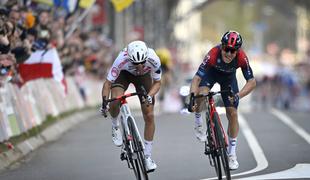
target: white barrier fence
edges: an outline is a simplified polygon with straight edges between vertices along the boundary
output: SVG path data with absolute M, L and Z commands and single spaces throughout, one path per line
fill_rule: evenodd
M 66 77 L 67 87 L 67 94 L 65 94 L 62 84 L 52 79 L 40 79 L 29 82 L 20 88 L 17 85 L 9 83 L 0 88 L 0 142 L 7 140 L 12 136 L 16 136 L 32 128 L 41 124 L 46 119 L 47 115 L 57 116 L 61 113 L 76 109 L 80 109 L 86 106 L 95 106 L 101 102 L 101 95 L 102 81 L 88 78 L 85 81 L 86 100 L 84 103 L 78 87 L 72 77 Z

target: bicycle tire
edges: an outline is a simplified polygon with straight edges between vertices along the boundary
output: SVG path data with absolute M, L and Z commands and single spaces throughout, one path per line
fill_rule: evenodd
M 211 130 L 210 119 L 208 111 L 206 114 L 207 132 L 207 140 L 205 146 L 205 148 L 209 148 L 210 153 L 209 157 L 209 159 L 211 154 L 211 156 L 210 163 L 212 167 L 212 163 L 213 165 L 214 169 L 215 167 L 216 174 L 218 177 L 222 177 L 222 173 L 221 169 L 220 158 L 218 154 L 216 149 L 215 144 L 212 137 L 214 137 Z
M 133 145 L 134 151 L 137 155 L 137 157 L 138 165 L 142 173 L 143 177 L 144 180 L 148 180 L 149 179 L 148 176 L 144 161 L 144 154 L 143 147 L 141 143 L 143 142 L 139 141 L 139 137 L 137 133 L 137 129 L 135 129 L 134 123 L 132 118 L 130 117 L 128 117 L 127 121 L 129 128 L 130 126 L 130 131 L 132 135 L 133 141 Z
M 126 143 L 128 150 L 127 148 L 127 155 L 128 157 L 127 162 L 128 160 L 132 167 L 132 169 L 134 172 L 135 176 L 137 180 L 142 180 L 141 175 L 141 174 L 139 166 L 138 158 L 133 158 L 133 157 L 135 153 L 134 144 L 130 141 L 132 140 L 128 140 L 128 138 L 125 138 L 125 140 L 127 144 Z M 127 123 L 129 130 L 129 132 L 125 135 L 129 136 L 128 135 L 132 137 L 133 137 L 132 132 L 133 132 L 132 128 L 131 123 L 128 122 L 129 118 L 127 119 Z M 133 147 L 132 151 L 130 149 L 129 151 L 131 145 L 129 144 L 132 144 L 132 149 Z M 134 153 L 128 153 L 129 152 L 133 152 Z
M 226 176 L 226 179 L 229 180 L 231 179 L 231 176 L 229 167 L 227 151 L 226 146 L 224 135 L 222 129 L 219 124 L 219 117 L 217 113 L 214 113 L 213 115 L 213 119 L 215 131 L 215 135 L 218 145 L 218 153 L 221 160 L 221 164 L 223 168 L 223 170 Z M 222 178 L 221 176 L 220 178 Z

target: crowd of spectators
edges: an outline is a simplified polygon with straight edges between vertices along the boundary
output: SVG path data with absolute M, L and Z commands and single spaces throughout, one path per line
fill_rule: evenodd
M 43 50 L 51 48 L 56 48 L 58 52 L 65 75 L 69 75 L 76 76 L 76 80 L 79 85 L 83 86 L 82 76 L 86 75 L 96 78 L 102 78 L 106 75 L 106 71 L 112 61 L 113 51 L 113 42 L 104 35 L 101 26 L 92 26 L 91 23 L 86 23 L 87 17 L 76 25 L 78 19 L 85 9 L 79 8 L 73 13 L 68 14 L 61 8 L 31 1 L 23 1 L 12 0 L 0 3 L 0 80 L 1 84 L 8 82 L 22 84 L 23 80 L 18 73 L 18 65 L 25 62 L 30 56 L 34 52 L 38 50 Z
M 310 47 L 307 52 L 299 59 L 297 58 L 296 53 L 290 50 L 283 50 L 282 53 L 274 53 L 270 52 L 259 60 L 256 59 L 255 61 L 259 62 L 261 71 L 256 77 L 257 81 L 257 87 L 253 93 L 253 97 L 254 103 L 258 106 L 262 108 L 266 108 L 275 107 L 282 109 L 288 110 L 303 111 L 310 111 Z

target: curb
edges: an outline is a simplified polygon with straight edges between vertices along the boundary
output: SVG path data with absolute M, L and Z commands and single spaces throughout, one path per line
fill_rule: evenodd
M 0 154 L 0 172 L 4 170 L 10 166 L 24 157 L 31 152 L 37 149 L 41 146 L 49 142 L 55 141 L 70 129 L 81 122 L 86 120 L 93 116 L 96 114 L 96 110 L 88 110 L 81 112 L 77 112 L 70 116 L 63 119 L 47 128 L 39 134 L 36 136 L 30 138 L 18 144 L 12 149 L 7 151 Z

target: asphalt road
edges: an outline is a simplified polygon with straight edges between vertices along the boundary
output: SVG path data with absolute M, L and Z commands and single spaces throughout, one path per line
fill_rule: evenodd
M 238 170 L 232 172 L 235 179 L 280 179 L 295 179 L 299 178 L 310 179 L 310 126 L 309 113 L 303 112 L 284 112 L 267 109 L 258 111 L 242 112 L 240 116 L 240 132 L 238 138 L 238 144 L 237 153 L 240 166 Z M 55 142 L 45 145 L 28 156 L 25 160 L 0 174 L 0 180 L 87 180 L 121 180 L 134 179 L 134 173 L 127 168 L 126 162 L 119 159 L 120 148 L 115 147 L 111 140 L 111 123 L 98 115 L 95 119 L 90 119 L 75 127 Z M 193 132 L 193 115 L 183 115 L 176 113 L 158 115 L 156 122 L 156 135 L 153 148 L 153 158 L 157 163 L 158 167 L 156 171 L 149 174 L 150 180 L 194 180 L 211 178 L 215 176 L 215 171 L 210 165 L 207 157 L 203 154 L 204 146 L 195 139 Z M 136 117 L 140 130 L 143 130 L 143 122 L 139 112 Z M 225 115 L 220 115 L 226 127 L 227 121 Z

